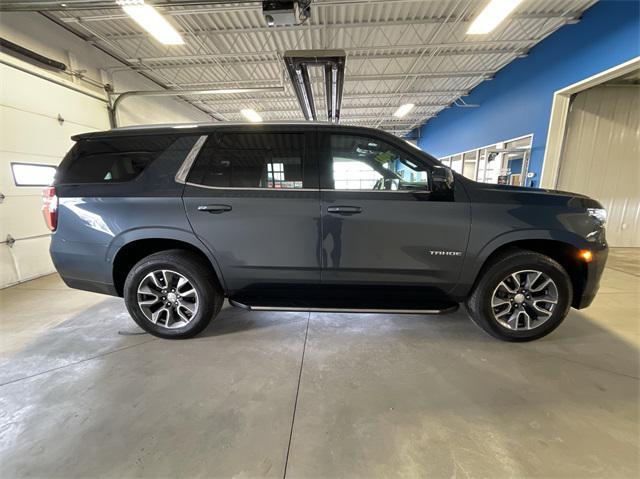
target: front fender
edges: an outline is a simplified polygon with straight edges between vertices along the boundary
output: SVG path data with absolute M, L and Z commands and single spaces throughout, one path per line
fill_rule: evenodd
M 473 251 L 471 245 L 462 268 L 461 280 L 452 293 L 454 297 L 465 298 L 469 294 L 481 269 L 489 257 L 500 248 L 523 241 L 533 241 L 537 240 L 546 241 L 554 241 L 567 244 L 578 249 L 584 249 L 594 246 L 583 237 L 570 231 L 555 229 L 535 229 L 531 228 L 504 232 L 479 245 L 474 245 L 477 249 Z

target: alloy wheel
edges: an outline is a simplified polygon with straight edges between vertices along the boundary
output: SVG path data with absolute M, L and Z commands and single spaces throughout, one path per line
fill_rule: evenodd
M 162 269 L 150 272 L 140 281 L 137 291 L 137 302 L 145 317 L 154 324 L 170 329 L 181 328 L 188 324 L 198 312 L 199 302 L 197 291 L 190 281 L 183 275 L 175 271 Z
M 557 285 L 549 276 L 542 272 L 535 270 L 523 270 L 511 274 L 502 280 L 494 290 L 491 300 L 491 306 L 494 317 L 503 327 L 512 330 L 532 330 L 541 326 L 551 317 L 558 303 L 559 297 Z

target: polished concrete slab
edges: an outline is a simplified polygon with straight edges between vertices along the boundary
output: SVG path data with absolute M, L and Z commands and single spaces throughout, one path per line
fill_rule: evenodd
M 0 291 L 0 477 L 284 477 L 310 477 L 637 477 L 639 469 L 640 280 L 628 258 L 635 250 L 614 253 L 595 304 L 587 310 L 573 311 L 558 331 L 538 342 L 523 344 L 502 343 L 485 335 L 468 320 L 463 311 L 444 316 L 327 314 L 249 312 L 227 307 L 203 335 L 188 341 L 164 341 L 142 333 L 128 317 L 121 300 L 67 289 L 54 275 Z

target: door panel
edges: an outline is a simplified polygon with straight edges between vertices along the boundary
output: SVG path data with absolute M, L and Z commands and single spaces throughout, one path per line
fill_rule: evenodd
M 312 138 L 310 134 L 269 132 L 262 130 L 257 133 L 232 131 L 211 135 L 191 170 L 183 196 L 187 215 L 196 234 L 213 253 L 220 267 L 230 294 L 276 288 L 296 283 L 305 284 L 320 284 L 320 206 L 317 169 L 314 158 L 307 155 L 307 144 Z
M 218 262 L 228 288 L 233 292 L 248 288 L 296 282 L 319 283 L 320 277 L 318 246 L 319 230 L 319 193 L 315 191 L 300 192 L 221 190 L 187 185 L 184 194 L 184 202 L 189 220 L 196 234 L 210 250 Z M 229 211 L 214 214 L 198 208 L 210 205 L 231 207 Z
M 468 240 L 470 207 L 468 202 L 430 201 L 429 193 L 322 191 L 323 228 L 322 237 L 323 283 L 360 283 L 374 285 L 387 284 L 425 286 L 436 286 L 446 291 L 457 282 Z M 328 212 L 330 208 L 338 205 L 361 208 L 360 214 L 342 215 Z
M 373 287 L 426 287 L 435 292 L 444 294 L 456 284 L 464 258 L 470 225 L 470 206 L 463 190 L 458 186 L 447 199 L 429 192 L 428 174 L 432 166 L 424 159 L 388 139 L 372 136 L 328 134 L 321 144 L 326 145 L 321 164 L 322 248 L 322 284 L 366 285 Z

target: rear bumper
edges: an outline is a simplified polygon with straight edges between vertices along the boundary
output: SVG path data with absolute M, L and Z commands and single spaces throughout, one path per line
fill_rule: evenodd
M 73 278 L 60 274 L 61 277 L 65 284 L 71 288 L 81 290 L 114 296 L 119 296 L 113 284 L 109 283 L 102 283 L 86 280 Z
M 586 264 L 586 274 L 584 286 L 582 293 L 579 298 L 574 299 L 574 303 L 573 307 L 577 309 L 582 309 L 591 305 L 599 289 L 601 278 L 605 267 L 608 254 L 608 247 L 604 246 L 603 248 L 597 251 L 592 251 L 593 255 L 593 258 L 591 262 Z
M 118 296 L 111 277 L 111 264 L 105 260 L 105 249 L 104 245 L 66 241 L 54 234 L 52 240 L 50 248 L 50 254 L 55 267 L 65 284 L 71 288 L 115 296 Z

